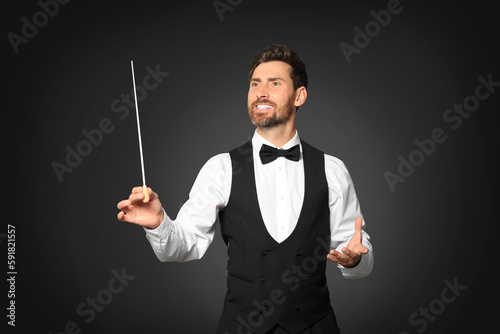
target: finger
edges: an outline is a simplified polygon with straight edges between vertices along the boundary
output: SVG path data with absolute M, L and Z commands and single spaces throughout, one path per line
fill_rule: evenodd
M 127 221 L 128 223 L 128 218 L 127 214 L 123 211 L 120 211 L 117 215 L 118 220 L 121 221 Z
M 334 251 L 327 255 L 327 258 L 332 261 L 343 266 L 344 266 L 348 265 L 349 261 L 349 258 L 343 254 L 336 251 Z
M 342 252 L 352 258 L 354 258 L 358 253 L 361 254 L 367 254 L 369 251 L 370 250 L 366 247 L 362 245 L 358 245 L 360 246 L 352 250 L 346 247 L 342 248 Z
M 355 235 L 361 238 L 362 233 L 362 226 L 363 220 L 360 216 L 356 218 L 355 223 Z
M 117 214 L 117 216 L 118 220 L 123 222 L 127 222 L 131 223 L 132 222 L 130 218 L 130 215 L 127 215 L 125 212 L 121 211 Z
M 128 200 L 124 200 L 120 201 L 117 205 L 117 208 L 120 210 L 124 210 L 124 208 L 129 207 L 127 206 L 131 205 L 131 201 L 127 199 Z
M 134 187 L 131 192 L 133 194 L 141 192 L 142 194 L 143 188 L 142 186 L 136 186 L 138 187 Z
M 157 193 L 153 191 L 150 187 L 148 187 L 148 191 L 150 196 L 150 200 L 157 200 L 159 197 Z
M 133 202 L 142 201 L 143 197 L 144 199 L 144 194 L 142 193 L 142 189 L 140 193 L 132 193 L 129 197 L 129 201 Z
M 329 256 L 334 259 L 345 262 L 346 261 L 349 259 L 348 256 L 347 256 L 344 254 L 335 250 L 331 250 L 328 256 Z M 336 260 L 335 262 L 337 262 Z
M 355 257 L 356 256 L 355 252 L 346 247 L 345 247 L 343 248 L 342 249 L 342 253 L 346 255 L 351 258 Z
M 126 216 L 124 212 L 122 211 L 120 211 L 117 215 L 117 219 L 120 221 L 124 221 L 124 217 Z

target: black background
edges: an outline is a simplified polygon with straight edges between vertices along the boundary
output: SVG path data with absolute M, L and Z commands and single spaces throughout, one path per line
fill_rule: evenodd
M 24 16 L 30 21 L 41 8 L 35 1 L 6 2 L 2 11 L 5 98 L 4 147 L 7 151 L 3 208 L 4 227 L 0 233 L 4 263 L 2 275 L 7 272 L 7 223 L 16 227 L 16 327 L 11 332 L 60 333 L 71 320 L 85 333 L 214 333 L 225 293 L 226 252 L 219 232 L 202 260 L 186 263 L 162 263 L 157 260 L 140 227 L 116 221 L 116 202 L 127 197 L 132 187 L 142 184 L 134 109 L 122 120 L 110 105 L 132 90 L 130 60 L 134 59 L 138 84 L 147 73 L 148 66 L 170 74 L 140 102 L 147 184 L 158 192 L 168 214 L 174 219 L 201 167 L 213 155 L 228 151 L 251 136 L 254 130 L 246 112 L 247 72 L 252 55 L 272 43 L 282 43 L 295 50 L 307 65 L 309 77 L 308 101 L 299 110 L 296 126 L 302 139 L 345 162 L 353 178 L 376 254 L 373 274 L 360 280 L 345 280 L 332 262 L 327 269 L 333 307 L 343 333 L 415 333 L 424 327 L 409 324 L 409 315 L 437 302 L 448 280 L 468 287 L 426 326 L 424 333 L 482 332 L 494 327 L 497 290 L 493 227 L 498 222 L 493 215 L 494 162 L 498 139 L 493 115 L 498 109 L 498 88 L 455 130 L 442 119 L 445 111 L 474 93 L 480 75 L 500 82 L 498 42 L 498 15 L 491 2 L 401 1 L 402 10 L 348 64 L 339 46 L 342 41 L 353 45 L 356 25 L 362 29 L 373 18 L 369 12 L 387 9 L 387 1 L 242 1 L 220 19 L 211 1 L 72 1 L 62 6 L 16 54 L 6 35 L 10 32 L 20 35 Z M 448 138 L 392 192 L 383 176 L 386 171 L 397 173 L 399 155 L 407 158 L 417 148 L 413 140 L 429 138 L 435 128 L 442 128 Z M 105 117 L 112 121 L 113 131 L 103 135 L 102 140 L 60 183 L 52 166 L 54 161 L 65 164 L 67 144 L 74 149 L 85 138 L 81 131 L 95 129 Z M 115 271 L 122 271 L 136 277 L 89 322 L 76 312 L 77 306 L 107 287 Z M 3 322 L 7 323 L 8 287 L 3 278 Z

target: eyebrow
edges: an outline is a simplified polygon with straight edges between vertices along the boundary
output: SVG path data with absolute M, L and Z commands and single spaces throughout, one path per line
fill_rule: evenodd
M 285 80 L 279 77 L 270 77 L 266 79 L 269 81 L 274 81 L 278 80 L 285 81 Z M 263 81 L 259 78 L 252 78 L 251 81 L 254 81 L 261 82 Z

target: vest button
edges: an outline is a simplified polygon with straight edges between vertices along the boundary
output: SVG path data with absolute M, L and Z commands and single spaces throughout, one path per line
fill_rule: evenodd
M 260 281 L 261 279 L 261 282 L 265 283 L 267 280 L 265 277 L 261 277 Z
M 301 282 L 300 278 L 296 278 L 294 281 L 294 283 L 298 284 L 302 283 Z
M 269 253 L 266 251 L 262 251 L 261 254 L 263 256 L 265 256 Z
M 300 251 L 299 250 L 296 254 L 296 256 L 302 256 L 302 252 Z

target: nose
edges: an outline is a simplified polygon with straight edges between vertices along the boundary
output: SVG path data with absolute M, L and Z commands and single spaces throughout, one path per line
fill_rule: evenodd
M 264 85 L 263 85 L 259 87 L 256 92 L 256 95 L 258 99 L 264 99 L 269 98 L 269 94 L 266 86 Z

